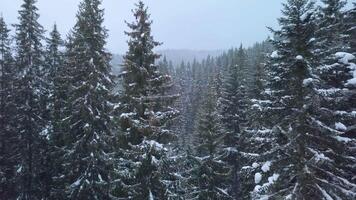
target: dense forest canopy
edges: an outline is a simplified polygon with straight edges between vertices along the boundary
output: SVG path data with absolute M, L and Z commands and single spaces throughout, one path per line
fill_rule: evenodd
M 18 23 L 12 26 L 6 24 L 4 17 L 0 16 L 0 200 L 84 199 L 113 200 L 131 199 L 136 200 L 230 200 L 234 199 L 275 200 L 348 200 L 356 198 L 356 3 L 346 8 L 347 0 L 288 0 L 284 3 L 278 29 L 268 28 L 272 36 L 249 47 L 242 45 L 202 59 L 187 58 L 179 64 L 160 55 L 155 49 L 163 43 L 155 40 L 148 8 L 141 0 L 136 3 L 132 12 L 135 20 L 127 22 L 128 49 L 124 57 L 114 57 L 106 48 L 108 32 L 103 24 L 105 15 L 101 0 L 82 0 L 79 6 L 74 26 L 65 38 L 59 33 L 56 23 L 46 38 L 44 29 L 38 21 L 40 16 L 35 0 L 24 0 L 18 12 Z M 113 63 L 121 62 L 120 68 L 114 68 Z

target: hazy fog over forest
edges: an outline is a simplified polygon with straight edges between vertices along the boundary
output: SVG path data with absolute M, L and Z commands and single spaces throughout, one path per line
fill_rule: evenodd
M 150 10 L 152 18 L 155 22 L 152 26 L 156 39 L 165 43 L 158 49 L 181 49 L 204 50 L 218 50 L 227 49 L 242 43 L 247 46 L 249 46 L 258 41 L 264 40 L 269 34 L 266 26 L 277 27 L 277 21 L 275 20 L 280 14 L 281 4 L 282 0 L 201 0 L 144 0 Z M 126 40 L 127 38 L 122 31 L 127 30 L 125 20 L 130 21 L 132 18 L 131 11 L 134 1 L 130 0 L 103 0 L 103 6 L 105 9 L 105 26 L 109 30 L 108 47 L 111 52 L 122 54 L 127 50 Z M 58 28 L 63 35 L 66 34 L 75 23 L 74 19 L 80 0 L 38 0 L 38 5 L 40 16 L 39 20 L 46 29 L 50 29 L 55 21 L 58 25 Z M 17 22 L 17 12 L 23 0 L 0 0 L 0 10 L 7 22 L 12 24 Z

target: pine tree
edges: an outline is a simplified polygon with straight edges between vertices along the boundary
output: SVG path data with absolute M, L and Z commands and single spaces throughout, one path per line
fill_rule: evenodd
M 154 41 L 151 32 L 151 26 L 152 22 L 145 6 L 140 0 L 136 9 L 132 11 L 136 20 L 132 23 L 126 23 L 131 30 L 125 33 L 131 38 L 128 42 L 129 49 L 125 56 L 124 69 L 122 74 L 124 82 L 124 93 L 122 99 L 121 127 L 127 137 L 126 151 L 128 155 L 125 162 L 133 164 L 130 175 L 126 175 L 126 195 L 123 191 L 122 198 L 146 199 L 151 198 L 166 199 L 173 193 L 168 189 L 170 181 L 166 181 L 164 174 L 169 172 L 162 172 L 162 165 L 165 159 L 169 159 L 167 156 L 167 148 L 164 144 L 170 143 L 174 136 L 171 131 L 167 129 L 167 124 L 178 112 L 170 106 L 177 97 L 168 93 L 169 90 L 172 86 L 170 76 L 162 74 L 154 63 L 160 56 L 152 50 L 161 43 Z
M 24 0 L 19 13 L 19 22 L 16 26 L 16 35 L 15 39 L 16 43 L 16 78 L 14 88 L 16 111 L 16 115 L 14 119 L 16 123 L 16 130 L 19 135 L 18 149 L 19 155 L 19 163 L 17 167 L 18 199 L 41 199 L 44 195 L 41 190 L 46 183 L 42 176 L 44 172 L 41 164 L 46 160 L 45 152 L 43 147 L 47 145 L 46 140 L 47 132 L 45 128 L 45 122 L 42 118 L 42 112 L 41 99 L 43 95 L 41 72 L 43 68 L 43 49 L 42 51 L 43 28 L 38 22 L 39 15 L 35 0 Z
M 1 16 L 0 19 L 0 131 L 0 196 L 5 199 L 16 199 L 15 180 L 16 166 L 17 162 L 16 158 L 17 147 L 16 149 L 18 138 L 16 132 L 14 129 L 14 118 L 15 109 L 13 95 L 13 85 L 15 76 L 14 71 L 15 67 L 13 58 L 11 52 L 9 34 L 10 30 L 8 29 L 4 20 Z
M 223 161 L 224 155 L 223 146 L 223 142 L 225 135 L 222 131 L 221 123 L 217 117 L 218 114 L 217 109 L 217 102 L 216 93 L 213 86 L 210 84 L 211 88 L 206 96 L 205 94 L 205 101 L 201 108 L 199 118 L 197 125 L 197 132 L 195 136 L 196 146 L 195 148 L 196 156 L 186 158 L 192 161 L 191 168 L 189 172 L 189 188 L 187 188 L 187 199 L 200 199 L 204 200 L 215 199 L 231 199 L 231 198 L 228 192 L 229 188 L 229 178 L 231 171 L 228 164 Z
M 113 108 L 111 91 L 114 85 L 112 78 L 110 60 L 111 55 L 105 50 L 107 32 L 103 25 L 103 18 L 104 12 L 101 7 L 101 0 L 84 0 L 80 3 L 76 23 L 71 34 L 67 48 L 65 68 L 70 74 L 69 91 L 68 100 L 65 104 L 63 115 L 64 124 L 68 127 L 64 135 L 64 142 L 63 155 L 61 159 L 62 165 L 64 169 L 62 180 L 66 182 L 65 191 L 66 199 L 110 199 L 111 177 L 111 172 L 114 171 L 111 154 L 113 151 L 111 144 L 114 136 L 115 136 L 111 113 Z

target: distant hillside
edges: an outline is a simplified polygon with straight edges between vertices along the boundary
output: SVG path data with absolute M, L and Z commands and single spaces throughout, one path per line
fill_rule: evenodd
M 178 65 L 181 64 L 182 61 L 187 62 L 192 62 L 195 58 L 197 61 L 201 61 L 209 56 L 209 55 L 215 57 L 221 55 L 223 52 L 223 50 L 213 50 L 215 51 L 199 50 L 161 50 L 163 51 L 158 51 L 162 56 L 166 56 L 168 60 L 172 61 L 174 65 Z
M 161 50 L 157 52 L 162 55 L 167 57 L 167 60 L 172 61 L 175 66 L 179 65 L 182 61 L 187 62 L 192 62 L 195 58 L 197 61 L 201 61 L 204 59 L 209 55 L 215 57 L 221 55 L 223 52 L 223 50 L 208 51 L 202 50 L 201 51 L 195 50 Z M 122 64 L 123 60 L 122 55 L 116 54 L 115 55 L 114 53 L 112 62 L 114 74 L 118 74 L 120 71 L 120 65 Z

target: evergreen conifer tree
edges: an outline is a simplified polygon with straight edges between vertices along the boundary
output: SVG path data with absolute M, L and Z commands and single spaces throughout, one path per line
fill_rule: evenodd
M 272 54 L 270 90 L 271 97 L 267 106 L 263 108 L 265 113 L 269 113 L 269 117 L 272 127 L 267 131 L 271 149 L 259 155 L 265 161 L 256 162 L 255 167 L 261 167 L 259 172 L 255 173 L 255 180 L 256 186 L 253 193 L 253 198 L 263 198 L 312 199 L 335 198 L 346 199 L 353 198 L 353 194 L 345 191 L 354 189 L 353 184 L 347 180 L 352 172 L 351 165 L 353 158 L 348 155 L 347 145 L 343 144 L 343 139 L 335 128 L 328 127 L 323 118 L 324 110 L 321 97 L 318 93 L 318 78 L 315 65 L 318 60 L 315 56 L 315 19 L 314 4 L 307 0 L 290 0 L 284 5 L 283 17 L 279 19 L 281 30 L 273 31 L 275 35 L 274 45 L 277 51 Z
M 83 0 L 79 6 L 79 11 L 77 15 L 77 20 L 70 37 L 67 46 L 65 69 L 70 74 L 69 89 L 69 94 L 63 113 L 63 119 L 64 123 L 68 128 L 65 129 L 63 151 L 61 161 L 64 169 L 62 179 L 66 183 L 65 188 L 65 198 L 72 199 L 110 199 L 111 183 L 111 174 L 114 170 L 112 154 L 113 150 L 111 145 L 115 134 L 115 129 L 112 119 L 112 113 L 113 108 L 111 91 L 114 85 L 112 78 L 110 61 L 111 55 L 105 50 L 107 32 L 103 25 L 103 20 L 104 11 L 101 7 L 101 0 Z M 63 79 L 68 82 L 68 77 Z
M 15 111 L 14 100 L 13 87 L 15 75 L 14 73 L 15 69 L 14 61 L 11 53 L 9 33 L 11 31 L 8 29 L 3 17 L 0 17 L 0 131 L 0 192 L 0 196 L 5 199 L 16 199 L 16 194 L 15 185 L 16 183 L 15 178 L 17 159 L 17 148 L 18 136 L 14 128 L 14 115 Z
M 196 144 L 195 151 L 196 156 L 189 159 L 192 161 L 189 180 L 190 180 L 190 188 L 186 188 L 188 192 L 187 199 L 230 199 L 229 190 L 229 180 L 231 171 L 228 164 L 223 161 L 224 156 L 223 145 L 225 135 L 222 131 L 220 119 L 218 117 L 216 91 L 214 91 L 214 86 L 210 84 L 211 88 L 205 98 L 204 104 L 201 107 L 199 118 L 197 125 L 197 131 L 195 137 Z
M 151 26 L 152 22 L 143 1 L 139 1 L 136 9 L 132 11 L 136 20 L 132 23 L 126 23 L 131 30 L 125 33 L 131 38 L 128 40 L 129 49 L 124 58 L 124 68 L 122 73 L 124 90 L 122 100 L 122 113 L 120 118 L 122 130 L 127 137 L 127 142 L 124 148 L 127 156 L 125 163 L 131 163 L 131 171 L 125 175 L 127 188 L 121 194 L 124 198 L 145 199 L 165 199 L 174 194 L 168 189 L 171 181 L 165 179 L 167 172 L 163 171 L 163 163 L 167 158 L 167 144 L 173 140 L 174 134 L 167 127 L 167 123 L 179 113 L 170 106 L 176 98 L 176 95 L 172 95 L 168 93 L 169 89 L 172 85 L 170 76 L 162 74 L 154 63 L 160 56 L 152 51 L 159 43 L 154 40 L 151 34 Z
M 45 182 L 42 176 L 46 173 L 42 167 L 42 163 L 46 162 L 46 153 L 44 150 L 47 145 L 46 137 L 48 132 L 45 128 L 46 123 L 42 116 L 42 110 L 41 99 L 44 94 L 43 81 L 41 75 L 41 70 L 43 70 L 43 52 L 42 48 L 43 28 L 38 22 L 39 15 L 35 0 L 24 0 L 19 13 L 19 22 L 16 26 L 16 35 L 15 39 L 16 43 L 16 78 L 14 86 L 16 113 L 14 120 L 16 124 L 16 130 L 19 135 L 18 149 L 19 155 L 19 163 L 17 167 L 18 199 L 41 199 L 45 194 L 41 191 Z

